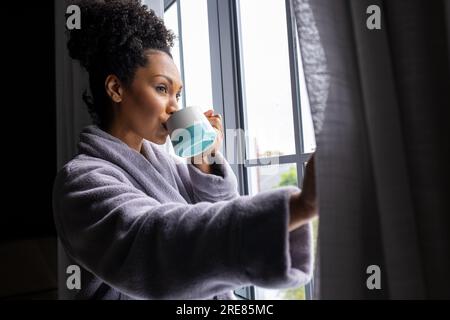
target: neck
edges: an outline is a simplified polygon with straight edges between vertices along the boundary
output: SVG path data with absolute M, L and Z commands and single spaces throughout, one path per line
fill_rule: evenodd
M 114 122 L 109 128 L 107 131 L 108 133 L 124 142 L 126 144 L 131 148 L 135 150 L 140 153 L 141 151 L 142 146 L 143 142 L 143 138 L 134 132 L 128 127 L 124 125 L 117 122 Z

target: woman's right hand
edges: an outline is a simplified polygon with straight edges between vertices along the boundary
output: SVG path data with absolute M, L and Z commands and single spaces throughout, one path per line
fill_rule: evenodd
M 313 218 L 318 215 L 318 206 L 317 201 L 315 181 L 314 164 L 314 153 L 306 165 L 305 173 L 302 190 L 303 191 L 292 194 L 290 200 L 290 216 L 288 230 L 292 231 L 306 224 Z

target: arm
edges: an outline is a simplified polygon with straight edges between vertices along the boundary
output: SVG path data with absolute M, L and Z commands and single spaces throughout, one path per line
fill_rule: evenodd
M 190 164 L 197 168 L 202 172 L 206 174 L 213 174 L 218 176 L 222 176 L 221 172 L 220 172 L 215 164 L 201 163 L 195 163 L 192 159 Z
M 217 132 L 217 136 L 215 142 L 209 149 L 198 155 L 188 159 L 188 165 L 189 177 L 185 183 L 192 186 L 193 192 L 194 202 L 204 201 L 213 202 L 232 199 L 238 197 L 239 193 L 237 187 L 237 180 L 230 166 L 220 151 L 224 135 L 221 114 L 214 115 L 213 109 L 206 111 L 205 115 L 210 122 L 212 126 Z
M 188 159 L 188 164 L 194 167 L 199 169 L 202 172 L 206 174 L 212 174 L 223 177 L 223 173 L 220 168 L 218 164 L 214 162 L 214 163 L 209 164 L 208 159 L 208 157 L 203 158 L 200 160 L 193 157 L 192 157 Z
M 195 203 L 203 201 L 210 202 L 224 201 L 233 199 L 239 197 L 237 178 L 226 159 L 224 157 L 221 152 L 216 152 L 215 157 L 215 163 L 211 165 L 213 167 L 214 171 L 210 173 L 206 173 L 193 164 L 187 164 L 183 169 L 187 170 L 187 174 L 179 175 L 183 177 L 187 177 L 184 182 L 186 184 L 190 184 L 192 187 L 194 195 Z
M 202 202 L 192 205 L 177 203 L 160 203 L 127 183 L 121 173 L 110 168 L 84 166 L 77 168 L 68 167 L 58 175 L 54 188 L 54 201 L 55 221 L 60 238 L 67 251 L 78 263 L 110 285 L 135 298 L 160 299 L 179 299 L 204 298 L 242 286 L 252 284 L 269 287 L 286 287 L 301 285 L 307 271 L 292 267 L 291 258 L 287 231 L 290 195 L 299 189 L 288 187 L 261 193 L 253 197 L 246 196 L 215 203 Z
M 314 154 L 306 165 L 305 176 L 303 181 L 302 192 L 296 192 L 292 194 L 289 201 L 290 211 L 289 225 L 288 230 L 290 231 L 289 238 L 290 248 L 296 248 L 291 251 L 292 266 L 305 271 L 305 275 L 309 275 L 304 282 L 309 282 L 312 272 L 313 267 L 312 242 L 312 229 L 310 220 L 318 214 L 318 205 L 315 181 Z
M 298 228 L 307 223 L 318 214 L 318 205 L 316 189 L 315 178 L 315 165 L 314 154 L 306 165 L 305 176 L 303 182 L 302 191 L 292 194 L 290 201 L 290 210 L 291 212 L 289 224 L 289 231 L 292 231 Z

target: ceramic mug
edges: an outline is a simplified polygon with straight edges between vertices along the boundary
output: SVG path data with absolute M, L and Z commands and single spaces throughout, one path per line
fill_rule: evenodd
M 204 152 L 213 145 L 217 135 L 216 131 L 199 107 L 195 106 L 189 106 L 178 111 L 171 115 L 165 124 L 167 129 L 176 155 L 182 157 L 187 158 L 195 156 Z

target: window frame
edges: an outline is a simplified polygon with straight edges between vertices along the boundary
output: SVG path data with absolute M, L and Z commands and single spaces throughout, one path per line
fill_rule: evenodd
M 174 3 L 178 1 L 176 0 L 164 0 L 164 11 L 165 11 Z
M 242 41 L 239 29 L 240 14 L 238 0 L 207 0 L 212 80 L 213 102 L 215 111 L 223 115 L 224 129 L 245 129 L 244 105 L 245 89 L 243 85 L 242 59 L 240 47 Z M 234 154 L 243 157 L 230 164 L 238 180 L 238 187 L 240 195 L 249 195 L 247 172 L 248 168 L 263 165 L 270 163 L 285 164 L 295 163 L 297 168 L 297 175 L 298 185 L 302 184 L 305 168 L 304 164 L 312 154 L 304 151 L 304 144 L 302 122 L 300 91 L 300 78 L 297 52 L 296 31 L 296 23 L 293 14 L 293 8 L 290 0 L 285 0 L 288 40 L 293 116 L 296 153 L 272 158 L 245 159 L 244 151 L 246 147 L 244 137 L 238 138 L 233 144 L 224 137 L 224 154 L 232 144 L 235 148 Z M 178 3 L 178 18 L 181 66 L 183 66 L 181 16 L 179 0 L 164 0 L 164 11 L 176 2 Z M 248 286 L 234 293 L 240 298 L 254 300 L 257 294 L 254 286 Z M 314 280 L 305 285 L 305 296 L 308 301 L 313 299 Z M 184 69 L 180 71 L 184 81 Z

